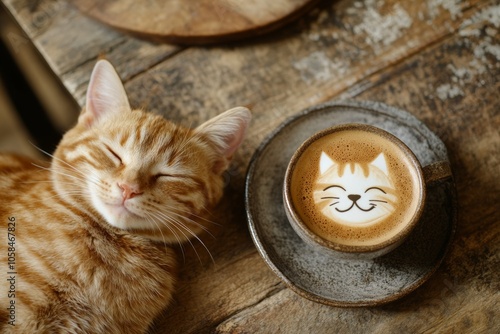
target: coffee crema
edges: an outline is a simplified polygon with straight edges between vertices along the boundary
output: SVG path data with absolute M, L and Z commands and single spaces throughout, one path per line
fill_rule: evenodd
M 292 171 L 290 182 L 290 192 L 293 207 L 304 224 L 315 234 L 334 243 L 350 246 L 372 246 L 387 242 L 407 227 L 415 216 L 421 199 L 420 176 L 417 165 L 408 156 L 409 149 L 384 131 L 346 128 L 329 133 L 320 133 L 309 146 L 303 148 Z

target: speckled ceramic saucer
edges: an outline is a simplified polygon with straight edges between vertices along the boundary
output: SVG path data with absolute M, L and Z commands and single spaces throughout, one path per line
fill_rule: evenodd
M 436 270 L 445 256 L 454 232 L 456 221 L 455 187 L 452 180 L 428 188 L 426 207 L 419 224 L 407 240 L 395 250 L 384 256 L 371 260 L 340 260 L 314 250 L 297 236 L 287 220 L 283 206 L 282 189 L 286 167 L 295 150 L 309 137 L 320 130 L 343 123 L 362 123 L 374 125 L 396 135 L 413 151 L 423 166 L 436 162 L 449 160 L 443 142 L 421 122 L 407 112 L 380 103 L 344 101 L 327 103 L 308 109 L 284 123 L 262 143 L 254 155 L 250 164 L 246 182 L 246 207 L 251 235 L 260 254 L 271 269 L 293 290 L 306 298 L 329 305 L 347 307 L 379 305 L 395 300 L 411 292 L 424 283 Z

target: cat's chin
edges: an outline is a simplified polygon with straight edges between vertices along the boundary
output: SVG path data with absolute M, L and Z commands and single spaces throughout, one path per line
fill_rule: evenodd
M 107 223 L 115 227 L 126 230 L 139 228 L 144 226 L 145 222 L 145 218 L 144 218 L 130 210 L 130 209 L 123 205 L 119 205 L 100 203 L 95 206 L 101 215 L 103 216 Z
M 137 227 L 137 221 L 143 221 L 142 217 L 136 214 L 129 209 L 123 205 L 108 205 L 110 208 L 111 214 L 114 218 L 115 223 L 113 225 L 117 226 L 118 225 L 125 225 L 121 228 L 126 228 L 126 227 L 130 228 Z M 135 224 L 132 223 L 135 222 Z

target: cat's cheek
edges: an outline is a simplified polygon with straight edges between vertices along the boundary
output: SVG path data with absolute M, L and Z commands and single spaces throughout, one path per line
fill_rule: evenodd
M 101 215 L 103 219 L 111 225 L 118 227 L 118 220 L 111 204 L 114 204 L 112 200 L 111 194 L 108 194 L 109 190 L 103 190 L 103 185 L 99 186 L 94 183 L 90 182 L 88 186 L 90 196 L 91 206 Z M 104 191 L 106 198 L 102 198 Z
M 105 203 L 97 196 L 95 192 L 91 192 L 91 203 L 93 207 L 105 220 L 109 222 L 112 217 L 111 213 L 109 209 Z
M 343 219 L 339 213 L 335 210 L 334 206 L 329 206 L 325 208 L 323 214 L 328 218 L 336 222 L 342 222 L 343 220 Z
M 381 207 L 377 207 L 371 211 L 372 213 L 366 217 L 365 224 L 372 224 L 376 223 L 387 215 Z

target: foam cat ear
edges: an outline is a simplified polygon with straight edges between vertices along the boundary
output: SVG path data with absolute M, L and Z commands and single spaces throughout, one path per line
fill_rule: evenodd
M 91 75 L 86 97 L 86 106 L 84 111 L 80 116 L 78 121 L 90 126 L 98 119 L 109 112 L 114 112 L 126 110 L 130 110 L 129 102 L 124 88 L 120 78 L 111 64 L 105 60 L 99 60 L 96 64 Z
M 320 175 L 322 175 L 336 163 L 324 152 L 322 152 L 320 158 Z
M 388 169 L 384 154 L 382 153 L 381 153 L 369 164 L 376 167 L 383 171 L 387 176 L 388 174 Z
M 225 112 L 209 120 L 198 127 L 197 127 L 195 131 L 206 136 L 215 144 L 219 151 L 218 153 L 223 157 L 219 160 L 214 167 L 214 173 L 221 173 L 226 169 L 233 154 L 241 144 L 244 138 L 251 119 L 251 113 L 247 108 L 241 107 L 236 107 Z

